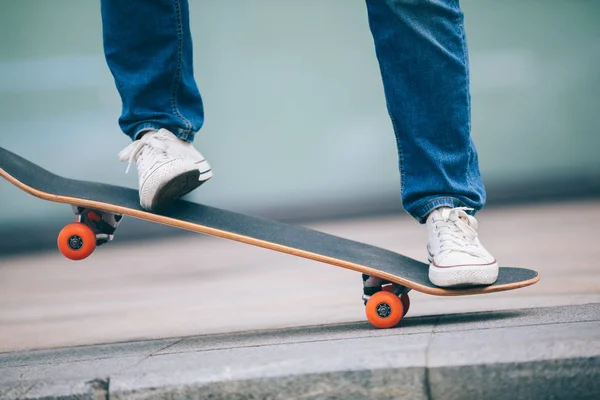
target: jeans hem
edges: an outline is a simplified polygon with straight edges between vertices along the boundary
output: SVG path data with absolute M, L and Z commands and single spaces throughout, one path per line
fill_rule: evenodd
M 406 210 L 409 214 L 415 218 L 420 224 L 424 224 L 429 214 L 435 209 L 442 207 L 448 207 L 452 208 L 463 207 L 468 207 L 468 205 L 456 198 L 452 197 L 437 197 L 427 201 L 422 205 L 416 207 L 410 210 Z M 468 214 L 474 215 L 474 211 L 467 211 Z
M 189 142 L 193 142 L 195 134 L 194 132 L 190 132 L 179 129 L 174 129 L 167 127 L 162 126 L 155 123 L 150 122 L 141 124 L 136 127 L 135 132 L 131 137 L 133 141 L 138 140 L 141 134 L 149 130 L 155 130 L 166 129 L 178 138 L 184 141 Z

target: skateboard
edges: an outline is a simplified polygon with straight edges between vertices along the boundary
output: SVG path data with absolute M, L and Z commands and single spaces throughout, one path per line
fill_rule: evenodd
M 63 203 L 89 210 L 95 210 L 118 216 L 127 216 L 248 244 L 352 270 L 384 279 L 385 284 L 373 294 L 363 296 L 368 321 L 377 328 L 389 328 L 397 325 L 407 312 L 410 305 L 408 294 L 410 290 L 438 296 L 477 295 L 520 288 L 532 285 L 539 281 L 539 273 L 531 269 L 500 267 L 497 281 L 491 285 L 463 288 L 443 288 L 433 285 L 428 278 L 428 265 L 392 251 L 299 226 L 241 214 L 180 199 L 167 206 L 158 213 L 148 212 L 140 207 L 138 190 L 100 183 L 71 179 L 59 176 L 5 149 L 0 147 L 0 176 L 25 192 L 42 199 L 58 203 Z M 58 236 L 57 245 L 64 256 L 73 259 L 82 259 L 90 255 L 96 248 L 96 236 L 86 224 L 75 222 L 65 226 Z

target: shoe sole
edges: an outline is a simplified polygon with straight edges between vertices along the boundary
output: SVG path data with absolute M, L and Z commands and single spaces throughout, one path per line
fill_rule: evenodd
M 181 197 L 189 193 L 197 188 L 212 177 L 212 171 L 210 170 L 201 172 L 198 170 L 192 170 L 183 173 L 177 176 L 161 187 L 155 195 L 152 205 L 152 210 L 157 210 L 171 203 Z
M 464 287 L 484 285 L 488 285 L 492 284 L 497 280 L 498 274 L 498 264 L 484 265 L 454 266 L 456 267 L 437 267 L 431 264 L 429 268 L 429 280 L 435 285 L 441 287 Z

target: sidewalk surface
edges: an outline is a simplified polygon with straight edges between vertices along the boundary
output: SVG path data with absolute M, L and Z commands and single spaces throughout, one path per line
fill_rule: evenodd
M 136 398 L 189 397 L 219 399 L 224 398 L 292 398 L 384 399 L 405 396 L 415 398 L 547 398 L 600 398 L 600 281 L 598 231 L 600 224 L 600 201 L 489 209 L 479 215 L 481 241 L 503 264 L 540 270 L 541 282 L 531 287 L 494 294 L 451 298 L 429 296 L 411 291 L 411 311 L 398 329 L 377 331 L 365 322 L 359 273 L 225 240 L 192 235 L 173 240 L 122 245 L 117 241 L 101 248 L 89 259 L 78 263 L 66 261 L 58 252 L 0 259 L 0 352 L 0 398 L 38 398 L 55 395 L 82 395 L 86 398 Z M 406 217 L 353 220 L 311 225 L 315 229 L 380 246 L 425 261 L 425 229 Z
M 600 304 L 407 318 L 398 329 L 376 330 L 365 322 L 247 333 L 215 335 L 27 352 L 0 354 L 0 399 L 38 399 L 51 397 L 107 399 L 131 398 L 138 399 L 180 398 L 221 399 L 365 399 L 427 398 L 446 399 L 485 398 L 529 399 L 534 398 L 575 399 L 600 397 Z

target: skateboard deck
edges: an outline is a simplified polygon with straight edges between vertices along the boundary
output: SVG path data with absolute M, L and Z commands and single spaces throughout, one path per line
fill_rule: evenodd
M 526 287 L 539 281 L 539 274 L 532 269 L 501 267 L 497 281 L 491 285 L 466 288 L 441 288 L 434 285 L 428 280 L 428 265 L 419 261 L 385 249 L 328 234 L 303 227 L 250 216 L 179 199 L 162 210 L 160 214 L 146 211 L 140 207 L 138 190 L 106 184 L 71 179 L 59 176 L 5 149 L 0 147 L 0 175 L 5 179 L 22 190 L 41 199 L 120 214 L 170 226 L 241 242 L 325 263 L 378 277 L 410 289 L 433 295 L 445 296 L 482 294 Z

